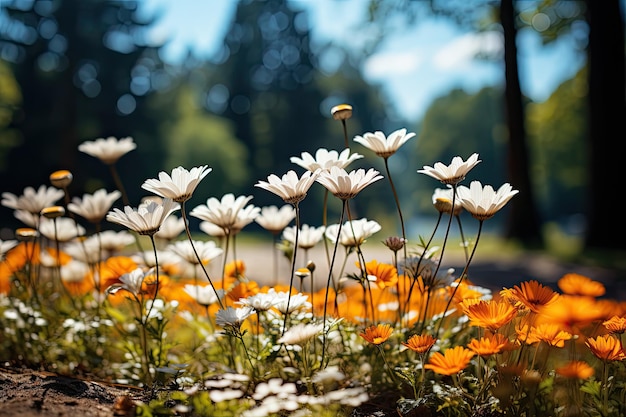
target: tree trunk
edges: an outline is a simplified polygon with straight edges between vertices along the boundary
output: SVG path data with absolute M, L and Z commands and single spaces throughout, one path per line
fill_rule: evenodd
M 519 78 L 516 40 L 517 30 L 515 26 L 515 13 L 513 0 L 501 0 L 500 18 L 504 34 L 505 88 L 505 119 L 507 123 L 509 135 L 508 166 L 508 175 L 511 185 L 520 192 L 509 202 L 510 210 L 505 232 L 505 238 L 517 240 L 527 247 L 543 247 L 543 242 L 539 218 L 529 173 L 529 154 L 526 142 L 526 137 L 524 121 L 525 117 Z
M 626 249 L 626 222 L 619 213 L 621 188 L 619 188 L 624 175 L 622 171 L 626 146 L 625 142 L 626 138 L 624 123 L 626 115 L 626 92 L 624 48 L 624 23 L 621 17 L 619 0 L 587 0 L 587 19 L 590 31 L 588 52 L 589 74 L 588 87 L 589 113 L 589 180 L 587 230 L 585 243 L 586 249 Z

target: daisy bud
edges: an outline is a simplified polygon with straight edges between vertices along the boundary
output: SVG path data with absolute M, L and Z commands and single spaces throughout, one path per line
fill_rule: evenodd
M 331 110 L 331 112 L 333 119 L 338 120 L 346 120 L 351 118 L 352 116 L 352 106 L 347 104 L 339 104 L 341 105 L 334 106 Z
M 315 263 L 311 260 L 309 260 L 306 266 L 306 270 L 307 268 L 312 274 L 315 271 L 316 267 Z
M 69 186 L 73 180 L 73 176 L 71 172 L 67 170 L 59 170 L 52 173 L 49 178 L 52 185 L 58 188 L 65 188 Z
M 65 211 L 64 207 L 60 206 L 51 206 L 45 208 L 41 210 L 40 214 L 44 217 L 49 219 L 53 219 L 64 216 L 65 215 Z
M 300 268 L 296 270 L 295 275 L 301 279 L 303 279 L 309 276 L 310 276 L 311 273 L 309 269 L 307 268 Z
M 32 228 L 18 228 L 16 231 L 15 235 L 17 240 L 24 241 L 34 241 L 38 234 L 36 230 Z
M 400 251 L 403 248 L 406 241 L 405 239 L 400 237 L 392 236 L 383 241 L 383 244 L 388 247 L 391 251 L 396 252 Z

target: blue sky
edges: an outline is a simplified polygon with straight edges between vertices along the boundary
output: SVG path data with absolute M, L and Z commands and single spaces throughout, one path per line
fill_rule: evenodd
M 501 42 L 497 35 L 465 33 L 447 21 L 434 18 L 405 29 L 386 41 L 378 53 L 368 58 L 363 69 L 366 80 L 381 84 L 398 108 L 401 116 L 411 120 L 420 119 L 434 98 L 447 94 L 452 88 L 462 88 L 469 92 L 474 92 L 487 85 L 502 85 L 504 81 L 501 63 L 492 63 L 474 59 L 475 52 L 500 50 Z M 210 58 L 218 49 L 235 10 L 238 0 L 144 0 L 143 5 L 147 11 L 162 10 L 164 14 L 151 33 L 155 40 L 169 39 L 164 51 L 166 60 L 177 62 L 190 47 L 199 56 Z M 565 37 L 555 45 L 543 46 L 534 33 L 520 33 L 519 43 L 520 75 L 523 93 L 536 101 L 544 101 L 562 81 L 572 77 L 584 62 L 584 57 L 573 48 L 573 39 Z M 368 0 L 295 0 L 294 4 L 309 11 L 311 21 L 313 42 L 338 41 L 348 46 L 358 47 L 361 40 L 351 35 L 351 29 L 362 23 Z

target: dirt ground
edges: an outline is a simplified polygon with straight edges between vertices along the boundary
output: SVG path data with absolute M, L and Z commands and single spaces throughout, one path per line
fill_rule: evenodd
M 93 417 L 134 416 L 134 399 L 141 399 L 142 391 L 138 389 L 127 388 L 75 378 L 66 377 L 47 372 L 42 372 L 25 369 L 0 366 L 0 416 L 38 417 L 50 416 L 63 417 Z

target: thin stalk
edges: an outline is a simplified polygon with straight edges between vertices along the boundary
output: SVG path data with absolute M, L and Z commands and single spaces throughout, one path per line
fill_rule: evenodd
M 185 227 L 186 234 L 199 264 L 204 273 L 216 296 L 221 309 L 224 309 L 224 306 L 218 293 L 209 275 L 207 270 L 203 264 L 201 259 L 196 249 L 190 232 L 189 225 L 187 220 L 185 206 L 185 202 L 181 202 L 181 211 L 183 220 Z
M 333 252 L 329 269 L 328 277 L 326 287 L 324 304 L 323 319 L 324 327 L 326 324 L 328 297 L 329 289 L 331 281 L 334 263 L 336 258 L 337 250 L 339 244 L 339 240 L 343 223 L 344 216 L 346 211 L 347 204 L 347 200 L 343 200 L 342 208 L 337 235 L 334 245 Z M 327 332 L 323 332 L 323 339 L 321 359 L 321 368 L 324 369 L 324 364 L 326 348 Z M 337 295 L 335 293 L 335 298 Z
M 405 261 L 407 257 L 406 246 L 406 235 L 404 221 L 397 192 L 392 178 L 390 170 L 389 171 L 388 157 L 384 157 L 384 163 L 385 167 L 387 176 L 393 193 L 396 205 L 401 226 L 402 237 L 405 243 L 403 247 L 404 257 Z
M 296 202 L 294 206 L 296 213 L 296 224 L 295 228 L 294 249 L 292 259 L 291 269 L 290 276 L 290 283 L 289 287 L 287 304 L 285 314 L 282 332 L 281 333 L 281 337 L 285 332 L 287 327 L 287 323 L 289 316 L 289 311 L 291 295 L 293 286 L 293 282 L 295 274 L 295 270 L 296 260 L 298 249 L 298 244 L 300 229 L 300 211 L 299 204 Z
M 455 295 L 458 289 L 467 273 L 468 268 L 472 260 L 478 246 L 479 241 L 481 234 L 484 221 L 480 219 L 479 223 L 479 227 L 476 240 L 470 256 L 459 278 L 458 284 L 455 287 L 447 303 L 440 321 L 438 325 L 437 330 L 435 334 L 435 338 L 437 338 L 446 314 Z
M 110 163 L 112 164 L 108 164 L 110 171 L 117 189 L 121 192 L 123 204 L 126 206 L 130 206 L 129 199 L 122 182 L 115 165 L 115 163 Z M 135 240 L 136 245 L 139 251 L 144 257 L 144 261 L 146 261 L 142 246 L 137 233 L 133 233 Z

